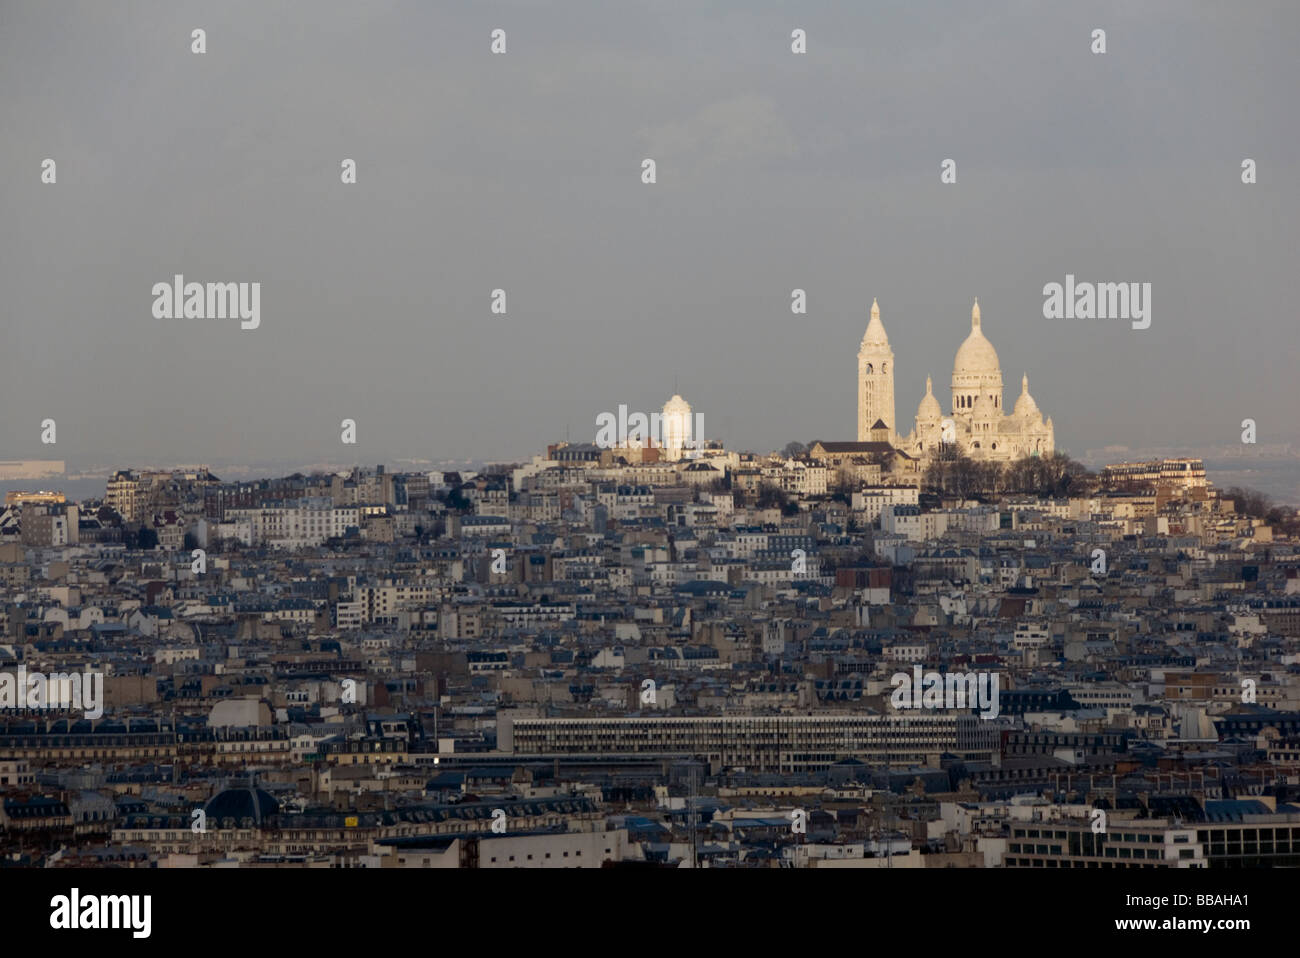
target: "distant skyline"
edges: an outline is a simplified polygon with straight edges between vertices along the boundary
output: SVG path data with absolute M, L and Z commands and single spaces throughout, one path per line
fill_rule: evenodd
M 1056 446 L 1078 457 L 1103 446 L 1205 448 L 1231 446 L 1251 417 L 1261 445 L 1300 441 L 1293 263 L 1299 238 L 1295 51 L 1300 9 L 1289 3 L 1096 5 L 938 4 L 871 9 L 832 3 L 794 10 L 777 3 L 437 7 L 393 2 L 313 4 L 311 11 L 259 4 L 5 2 L 0 10 L 0 283 L 6 343 L 0 354 L 0 459 L 65 459 L 73 470 L 92 464 L 527 458 L 555 440 L 592 441 L 597 414 L 621 405 L 655 411 L 677 390 L 728 447 L 767 452 L 793 440 L 854 438 L 856 351 L 876 297 L 896 356 L 896 415 L 906 433 L 930 375 L 943 399 L 975 296 L 1001 361 L 1008 407 L 1026 371 L 1034 398 L 1055 420 Z M 1152 323 L 1043 319 L 1043 287 L 1070 274 L 1088 281 L 1151 283 Z M 152 287 L 178 274 L 196 282 L 260 282 L 260 322 L 154 318 Z M 790 314 L 792 289 L 807 290 L 808 315 Z M 489 32 L 507 30 L 508 53 L 490 54 Z M 789 52 L 794 27 L 808 31 L 808 54 Z M 343 418 L 357 421 L 357 445 L 339 443 Z M 641 184 L 642 158 L 656 159 L 658 183 Z M 193 28 L 207 30 L 207 53 L 189 52 Z M 344 158 L 357 160 L 357 184 L 339 182 Z M 507 315 L 489 312 L 495 288 L 507 290 Z M 1105 28 L 1108 52 L 1091 54 L 1089 35 Z M 57 444 L 40 443 L 44 419 L 57 420 Z M 1258 183 L 1242 185 L 1240 163 L 1258 163 Z M 57 183 L 41 183 L 41 162 L 57 160 Z M 940 164 L 955 160 L 956 184 L 940 184 Z
M 1214 451 L 1207 455 L 1188 449 L 1117 450 L 1110 454 L 1091 449 L 1078 458 L 1095 471 L 1105 464 L 1166 456 L 1197 455 L 1205 463 L 1208 479 L 1219 488 L 1241 486 L 1264 493 L 1280 504 L 1300 507 L 1300 461 L 1294 452 L 1283 456 L 1279 450 L 1262 447 L 1257 454 L 1233 457 Z M 285 476 L 295 472 L 344 471 L 356 464 L 368 468 L 381 463 L 397 471 L 457 471 L 502 462 L 527 462 L 534 453 L 498 460 L 458 459 L 418 462 L 403 458 L 392 459 L 321 462 L 285 461 L 237 462 L 214 460 L 208 463 L 222 481 L 244 481 Z M 160 461 L 137 461 L 110 467 L 77 468 L 73 463 L 65 476 L 21 479 L 0 479 L 0 492 L 48 490 L 62 491 L 71 499 L 102 498 L 111 468 L 175 468 L 182 464 Z

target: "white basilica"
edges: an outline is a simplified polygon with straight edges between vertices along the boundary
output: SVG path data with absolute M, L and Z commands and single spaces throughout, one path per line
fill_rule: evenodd
M 1046 455 L 1054 451 L 1054 430 L 1051 417 L 1044 419 L 1028 390 L 1027 374 L 1022 380 L 1022 391 L 1009 416 L 1003 408 L 1003 382 L 997 352 L 981 330 L 981 318 L 977 299 L 971 313 L 971 331 L 956 353 L 952 377 L 952 413 L 945 417 L 927 376 L 926 393 L 917 410 L 913 431 L 904 437 L 899 433 L 895 416 L 893 367 L 894 360 L 877 303 L 873 300 L 870 320 L 861 343 L 858 359 L 858 441 L 865 442 L 882 435 L 881 429 L 888 429 L 889 444 L 917 459 L 928 460 L 938 453 L 941 443 L 955 443 L 974 460 L 1010 461 L 1029 455 Z

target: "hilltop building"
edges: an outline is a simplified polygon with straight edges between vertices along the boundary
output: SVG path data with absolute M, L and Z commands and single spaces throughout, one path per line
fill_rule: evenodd
M 998 354 L 983 332 L 977 299 L 972 309 L 970 333 L 956 352 L 951 383 L 951 412 L 946 417 L 934 393 L 932 380 L 927 376 L 926 394 L 920 402 L 912 431 L 904 437 L 898 430 L 894 399 L 894 358 L 877 304 L 873 299 L 870 320 L 860 346 L 858 358 L 858 441 L 878 441 L 886 436 L 890 444 L 923 462 L 934 458 L 945 444 L 955 444 L 970 458 L 988 461 L 1009 461 L 1028 456 L 1048 455 L 1054 451 L 1054 426 L 1050 416 L 1045 420 L 1028 390 L 1027 374 L 1022 379 L 1022 391 L 1009 415 L 1003 407 L 1003 381 Z

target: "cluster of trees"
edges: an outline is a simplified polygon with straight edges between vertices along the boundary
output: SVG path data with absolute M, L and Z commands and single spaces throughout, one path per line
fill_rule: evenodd
M 472 511 L 474 505 L 461 491 L 464 486 L 458 485 L 437 496 L 446 506 L 450 510 L 462 513 Z
M 955 496 L 977 499 L 999 497 L 1010 493 L 1052 497 L 1086 494 L 1099 488 L 1099 477 L 1061 451 L 1039 457 L 1029 456 L 1007 463 L 975 461 L 959 447 L 953 444 L 944 446 L 938 459 L 932 462 L 923 476 L 921 490 L 923 494 Z M 806 454 L 811 445 L 793 441 L 782 448 L 782 455 L 791 458 Z M 849 502 L 849 488 L 835 482 L 829 490 L 834 498 Z M 759 505 L 785 505 L 769 493 L 767 501 L 760 499 Z
M 973 460 L 959 448 L 952 446 L 929 465 L 923 476 L 921 491 L 928 494 L 980 499 L 1019 494 L 1058 498 L 1089 493 L 1097 489 L 1098 477 L 1062 451 L 1039 457 L 1031 456 L 1005 463 Z
M 1300 515 L 1295 510 L 1276 504 L 1268 495 L 1253 489 L 1234 486 L 1226 489 L 1222 494 L 1224 498 L 1232 501 L 1236 512 L 1243 515 L 1264 520 L 1284 535 L 1291 536 L 1300 535 Z
M 432 519 L 429 524 L 416 524 L 414 528 L 415 537 L 419 545 L 423 545 L 432 540 L 436 540 L 446 535 L 446 522 L 441 519 Z
M 779 508 L 785 516 L 796 515 L 800 511 L 797 503 L 785 492 L 777 486 L 769 483 L 761 486 L 756 498 L 756 506 L 763 509 L 774 508 Z
M 1224 490 L 1223 497 L 1232 501 L 1236 511 L 1240 514 L 1254 518 L 1268 518 L 1270 512 L 1277 512 L 1279 520 L 1281 510 L 1274 506 L 1270 498 L 1265 494 L 1255 490 L 1236 486 Z
M 120 514 L 115 510 L 107 505 L 101 505 L 97 510 L 95 514 L 96 518 L 105 526 L 112 526 L 116 527 L 122 525 L 123 520 Z
M 156 549 L 159 540 L 156 531 L 146 526 L 126 527 L 123 531 L 123 543 L 126 549 L 133 551 L 142 550 L 146 551 Z

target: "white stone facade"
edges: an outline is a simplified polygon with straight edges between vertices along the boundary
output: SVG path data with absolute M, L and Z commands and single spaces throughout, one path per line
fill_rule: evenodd
M 1028 389 L 1027 375 L 1022 378 L 1022 391 L 1009 415 L 1003 407 L 1003 381 L 997 352 L 983 333 L 978 300 L 972 309 L 971 330 L 955 356 L 951 385 L 951 412 L 946 417 L 933 391 L 932 379 L 927 378 L 926 393 L 919 406 L 912 432 L 902 437 L 894 417 L 893 357 L 877 304 L 873 301 L 871 318 L 860 347 L 858 366 L 858 437 L 861 442 L 870 438 L 872 425 L 881 420 L 888 429 L 892 445 L 925 462 L 938 455 L 944 443 L 953 443 L 972 459 L 988 461 L 1012 461 L 1027 456 L 1047 456 L 1054 451 L 1054 427 L 1051 417 L 1044 419 Z

